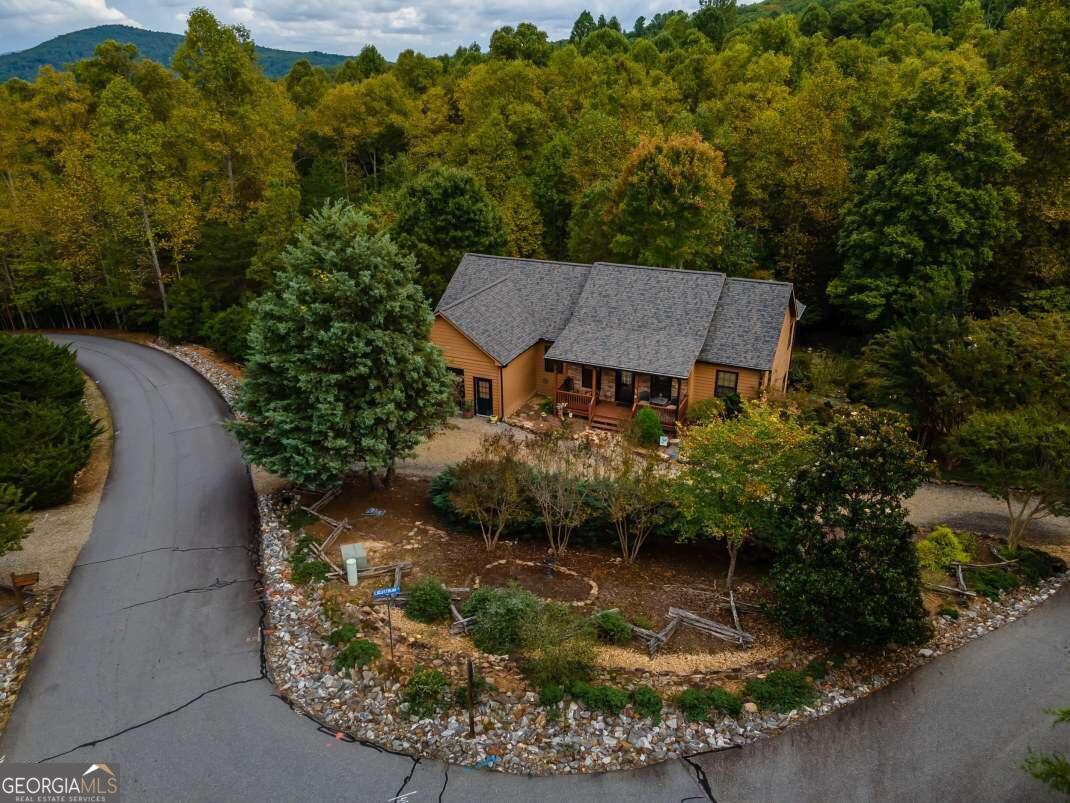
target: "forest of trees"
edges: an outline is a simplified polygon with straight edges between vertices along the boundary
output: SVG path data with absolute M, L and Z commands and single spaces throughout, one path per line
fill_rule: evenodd
M 1063 0 L 851 0 L 736 7 L 733 0 L 704 0 L 695 13 L 669 12 L 627 26 L 582 12 L 567 41 L 555 42 L 529 22 L 494 30 L 487 53 L 475 45 L 438 58 L 405 51 L 391 64 L 370 45 L 331 72 L 302 61 L 277 82 L 262 75 L 248 31 L 221 25 L 203 8 L 190 14 L 186 37 L 169 66 L 142 59 L 132 46 L 109 42 L 65 72 L 44 68 L 32 83 L 12 79 L 0 88 L 0 317 L 5 327 L 116 327 L 157 331 L 174 340 L 201 340 L 234 357 L 244 356 L 250 301 L 272 287 L 282 251 L 311 211 L 345 198 L 416 259 L 419 281 L 433 305 L 464 250 L 534 257 L 652 263 L 792 281 L 807 309 L 801 338 L 867 357 L 878 373 L 844 380 L 858 394 L 909 413 L 922 441 L 937 441 L 971 410 L 968 345 L 1011 332 L 993 347 L 1010 360 L 1035 347 L 1057 355 L 1048 369 L 1059 386 L 1059 348 L 1066 343 L 1070 288 L 1070 15 Z M 1035 377 L 1019 389 L 991 380 L 994 394 L 1031 404 Z

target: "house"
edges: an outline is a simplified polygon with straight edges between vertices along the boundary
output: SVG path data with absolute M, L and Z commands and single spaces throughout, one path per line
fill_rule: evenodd
M 767 389 L 784 390 L 797 321 L 804 311 L 789 283 L 728 277 L 721 273 L 602 263 L 586 264 L 465 254 L 436 308 L 431 338 L 443 351 L 447 367 L 458 376 L 458 402 L 471 401 L 478 415 L 509 416 L 538 392 L 599 428 L 616 429 L 641 406 L 654 407 L 670 432 L 695 400 L 734 393 L 749 399 Z

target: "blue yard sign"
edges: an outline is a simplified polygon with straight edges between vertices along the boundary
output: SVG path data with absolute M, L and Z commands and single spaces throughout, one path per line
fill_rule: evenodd
M 396 586 L 384 588 L 373 591 L 373 599 L 390 599 L 399 595 L 401 591 L 400 587 Z

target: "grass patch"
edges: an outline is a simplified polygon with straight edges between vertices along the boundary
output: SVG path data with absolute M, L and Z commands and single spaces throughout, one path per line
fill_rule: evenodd
M 623 689 L 606 685 L 591 685 L 584 682 L 577 682 L 571 686 L 571 694 L 591 710 L 605 713 L 616 716 L 629 704 L 629 693 Z
M 402 700 L 409 705 L 408 713 L 418 719 L 428 718 L 436 712 L 443 702 L 448 685 L 446 678 L 441 672 L 417 666 L 414 670 L 402 693 Z
M 764 679 L 753 679 L 747 682 L 744 693 L 762 709 L 784 713 L 813 703 L 817 696 L 812 684 L 802 672 L 790 670 L 778 670 L 770 672 Z
M 732 716 L 738 716 L 742 709 L 742 700 L 737 696 L 717 686 L 712 686 L 707 688 L 694 688 L 685 690 L 677 696 L 675 701 L 687 720 L 692 721 L 704 721 L 712 719 L 715 711 Z
M 605 643 L 623 646 L 628 644 L 632 641 L 633 633 L 630 625 L 624 615 L 617 611 L 604 611 L 590 617 L 596 629 L 599 640 Z
M 632 691 L 632 708 L 641 716 L 649 719 L 655 724 L 661 721 L 662 699 L 654 690 L 647 686 L 640 685 Z
M 359 638 L 351 641 L 339 651 L 335 658 L 334 667 L 337 672 L 348 671 L 356 667 L 363 667 L 378 659 L 381 655 L 379 648 L 373 642 Z

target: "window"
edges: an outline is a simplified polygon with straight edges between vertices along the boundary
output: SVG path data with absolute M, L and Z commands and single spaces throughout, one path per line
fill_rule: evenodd
M 544 373 L 559 373 L 562 369 L 562 364 L 560 361 L 544 358 Z
M 719 397 L 726 396 L 737 393 L 738 379 L 738 372 L 718 370 L 716 374 L 715 392 L 715 396 Z
M 593 369 L 589 367 L 583 367 L 581 370 L 581 386 L 585 389 L 593 389 Z
M 656 404 L 665 404 L 672 396 L 672 380 L 670 377 L 651 375 L 650 380 L 650 400 Z

